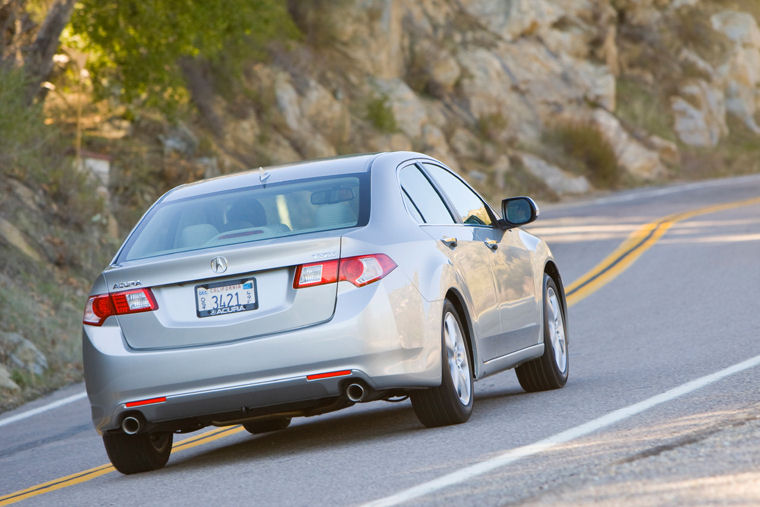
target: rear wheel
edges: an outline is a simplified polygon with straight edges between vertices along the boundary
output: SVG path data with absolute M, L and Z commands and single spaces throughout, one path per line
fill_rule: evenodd
M 447 300 L 444 305 L 442 323 L 442 384 L 437 387 L 412 392 L 410 396 L 415 413 L 422 424 L 428 427 L 432 427 L 462 423 L 468 420 L 472 412 L 473 400 L 473 382 L 467 346 L 464 333 L 458 313 L 452 303 Z
M 161 468 L 167 463 L 171 451 L 173 439 L 172 433 L 166 432 L 155 433 L 141 433 L 133 435 L 128 435 L 124 433 L 107 433 L 103 435 L 104 444 L 109 458 L 114 467 L 123 474 L 131 474 L 154 470 Z
M 521 386 L 528 392 L 532 392 L 560 388 L 567 384 L 569 365 L 568 359 L 567 336 L 565 322 L 565 314 L 556 283 L 549 275 L 545 274 L 543 286 L 544 314 L 544 353 L 541 357 L 528 362 L 516 368 L 517 377 Z
M 243 424 L 243 427 L 252 434 L 257 434 L 264 433 L 286 429 L 289 425 L 291 421 L 291 417 L 277 417 L 268 419 L 251 421 Z

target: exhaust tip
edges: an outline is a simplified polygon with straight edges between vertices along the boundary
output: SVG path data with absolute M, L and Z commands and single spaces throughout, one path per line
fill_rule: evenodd
M 366 392 L 364 387 L 360 384 L 356 383 L 350 383 L 346 389 L 346 395 L 349 400 L 353 402 L 361 402 L 365 397 Z
M 124 433 L 128 435 L 133 435 L 139 432 L 141 428 L 141 424 L 140 420 L 136 417 L 132 416 L 128 416 L 123 419 L 121 424 L 121 428 Z

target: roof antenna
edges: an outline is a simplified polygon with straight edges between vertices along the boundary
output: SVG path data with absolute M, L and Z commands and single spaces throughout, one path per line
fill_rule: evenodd
M 263 167 L 259 166 L 259 176 L 260 182 L 265 186 L 266 182 L 271 175 L 269 172 L 263 170 Z

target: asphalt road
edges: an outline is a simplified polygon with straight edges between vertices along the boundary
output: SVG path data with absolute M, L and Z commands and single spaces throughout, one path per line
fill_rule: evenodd
M 408 403 L 376 402 L 313 418 L 295 420 L 289 430 L 254 437 L 236 428 L 178 448 L 181 439 L 197 439 L 200 433 L 179 436 L 166 469 L 128 477 L 107 469 L 43 488 L 21 502 L 31 505 L 186 505 L 208 504 L 297 505 L 353 505 L 384 499 L 418 486 L 412 504 L 453 505 L 554 504 L 760 504 L 760 366 L 747 363 L 738 371 L 724 369 L 760 355 L 760 201 L 676 220 L 660 238 L 638 251 L 639 257 L 615 277 L 606 274 L 600 285 L 570 307 L 570 379 L 565 389 L 535 394 L 524 394 L 511 371 L 477 382 L 474 413 L 468 424 L 428 430 L 419 425 Z M 760 197 L 760 175 L 742 178 L 629 192 L 591 201 L 548 207 L 531 229 L 549 240 L 567 285 L 595 267 L 641 226 L 669 215 Z M 75 385 L 0 416 L 0 500 L 19 491 L 109 463 L 100 439 L 91 426 L 86 398 L 8 424 L 3 420 L 83 391 L 83 385 Z M 701 384 L 672 391 L 697 378 Z M 705 377 L 722 370 L 722 377 Z

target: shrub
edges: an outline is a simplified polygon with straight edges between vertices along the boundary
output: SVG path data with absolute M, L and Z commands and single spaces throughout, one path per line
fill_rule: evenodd
M 25 94 L 27 83 L 27 78 L 21 69 L 6 69 L 0 66 L 0 172 L 5 175 L 13 173 L 24 172 L 24 168 L 30 168 L 37 169 L 40 164 L 40 150 L 49 138 L 52 129 L 44 125 L 44 119 L 41 106 L 37 104 L 29 106 L 26 101 Z
M 621 174 L 617 162 L 617 158 L 612 147 L 597 126 L 587 122 L 568 122 L 558 124 L 546 132 L 544 136 L 544 141 L 560 150 L 566 161 L 563 165 L 586 176 L 594 186 L 601 188 L 615 188 L 619 183 Z
M 509 125 L 507 120 L 500 111 L 479 117 L 476 126 L 476 130 L 482 139 L 498 143 L 502 141 L 503 136 Z
M 640 82 L 622 76 L 617 82 L 616 93 L 616 114 L 625 122 L 668 140 L 675 141 L 676 137 L 673 130 L 669 113 L 670 108 L 660 94 Z
M 382 95 L 368 102 L 367 106 L 366 117 L 369 122 L 378 130 L 385 133 L 392 133 L 398 131 L 398 126 L 393 112 L 388 103 L 388 96 Z

